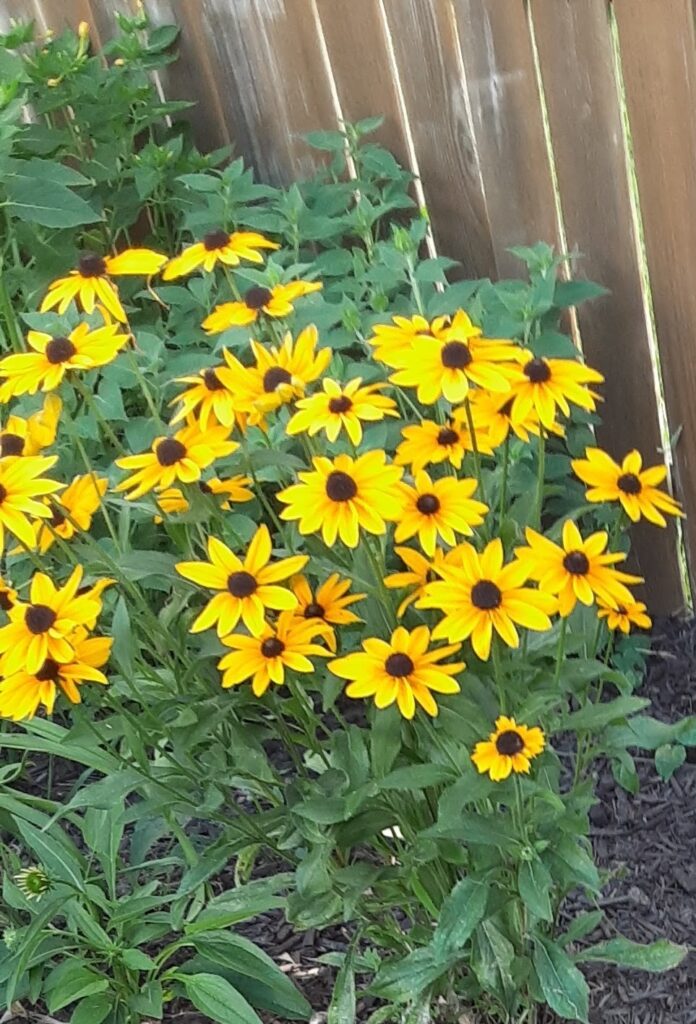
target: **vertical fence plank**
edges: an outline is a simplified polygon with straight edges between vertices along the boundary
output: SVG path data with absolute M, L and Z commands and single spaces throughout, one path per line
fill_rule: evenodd
M 520 262 L 506 250 L 511 245 L 529 245 L 541 240 L 558 243 L 554 192 L 550 168 L 546 156 L 546 144 L 532 48 L 523 0 L 509 0 L 503 5 L 497 0 L 454 0 L 472 116 L 498 272 L 502 276 L 520 273 Z
M 696 37 L 691 0 L 663 0 L 657 5 L 616 0 L 615 10 L 640 199 L 670 431 L 682 430 L 675 450 L 677 483 L 689 517 L 685 526 L 692 576 L 696 565 L 696 364 L 693 345 L 696 334 L 696 288 L 694 284 L 694 256 L 696 248 Z
M 659 461 L 661 440 L 655 388 L 630 196 L 612 38 L 605 0 L 532 0 L 532 15 L 550 124 L 564 222 L 569 248 L 583 254 L 576 271 L 607 286 L 612 294 L 577 310 L 586 358 L 606 375 L 599 442 L 618 457 L 637 446 L 648 461 Z M 654 610 L 675 611 L 683 602 L 677 555 L 676 530 L 672 524 L 668 530 L 640 529 L 636 535 L 636 557 L 647 584 L 647 595 Z
M 444 254 L 461 261 L 468 276 L 487 276 L 495 274 L 495 259 L 475 143 L 471 127 L 457 31 L 451 4 L 436 0 L 381 0 L 387 14 L 391 39 L 397 63 L 417 161 L 438 249 Z
M 334 0 L 316 0 L 320 21 L 325 39 L 340 105 L 345 120 L 354 122 L 371 116 L 384 116 L 385 122 L 373 138 L 392 151 L 403 166 L 409 167 L 409 155 L 396 84 L 391 68 L 384 23 L 380 13 L 379 0 L 353 0 L 348 4 L 338 3 Z

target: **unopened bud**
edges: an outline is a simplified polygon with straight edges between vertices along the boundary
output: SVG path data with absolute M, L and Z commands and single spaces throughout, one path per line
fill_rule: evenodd
M 79 23 L 78 30 L 78 35 L 81 40 L 85 40 L 89 37 L 90 29 L 89 23 L 83 20 Z

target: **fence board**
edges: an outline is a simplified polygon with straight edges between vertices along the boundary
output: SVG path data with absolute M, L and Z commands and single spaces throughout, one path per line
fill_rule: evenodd
M 336 0 L 317 0 L 317 8 L 328 52 L 339 101 L 345 120 L 354 122 L 364 118 L 382 115 L 386 122 L 372 138 L 388 148 L 405 167 L 411 166 L 396 85 L 391 69 L 384 24 L 380 11 L 379 0 L 353 0 L 348 4 L 336 3 Z
M 573 0 L 532 0 L 532 13 L 549 118 L 565 228 L 569 249 L 585 254 L 576 271 L 607 286 L 612 294 L 577 310 L 586 358 L 606 375 L 599 442 L 618 457 L 637 446 L 649 461 L 659 461 L 661 440 L 648 333 L 645 316 L 626 165 L 620 107 L 615 76 L 612 38 L 605 0 L 586 0 L 580 6 Z M 673 611 L 682 606 L 683 598 L 676 556 L 676 531 L 673 525 L 663 532 L 649 528 L 636 534 L 636 554 L 642 574 L 646 576 L 651 606 L 659 611 Z
M 417 161 L 438 249 L 444 254 L 461 261 L 468 276 L 487 276 L 495 274 L 495 260 L 488 217 L 475 144 L 468 113 L 466 87 L 462 72 L 461 56 L 452 7 L 437 0 L 382 0 L 387 14 Z
M 546 157 L 546 145 L 532 49 L 523 0 L 509 0 L 504 5 L 497 0 L 454 0 L 472 115 L 498 272 L 500 276 L 520 275 L 520 262 L 506 250 L 511 245 L 529 245 L 541 240 L 553 243 L 558 241 L 554 193 L 550 169 Z
M 639 17 L 631 0 L 616 0 L 615 7 L 638 183 L 670 431 L 682 430 L 675 450 L 678 488 L 690 516 L 685 527 L 690 549 L 692 578 L 696 561 L 696 369 L 693 342 L 696 332 L 696 290 L 694 286 L 694 255 L 696 251 L 696 124 L 693 113 L 696 108 L 696 41 L 691 0 L 661 0 L 659 5 L 641 4 Z

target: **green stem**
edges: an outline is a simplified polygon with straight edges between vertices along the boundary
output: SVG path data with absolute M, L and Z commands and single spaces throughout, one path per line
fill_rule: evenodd
M 494 635 L 492 639 L 492 645 L 491 649 L 495 680 L 498 694 L 499 705 L 501 714 L 506 714 L 506 709 L 507 705 L 504 681 L 504 677 L 500 655 L 499 638 Z
M 545 471 L 545 456 L 546 450 L 545 435 L 541 426 L 538 443 L 538 471 L 537 482 L 536 513 L 535 520 L 538 531 L 541 531 L 542 520 Z
M 507 492 L 509 465 L 509 458 L 510 436 L 508 433 L 504 442 L 503 463 L 503 470 L 500 495 L 499 510 L 499 526 L 502 527 L 507 499 Z
M 72 379 L 72 383 L 82 397 L 84 402 L 92 413 L 103 432 L 117 451 L 121 454 L 125 454 L 125 450 L 115 433 L 98 408 L 93 396 L 80 377 L 75 375 Z
M 478 447 L 475 427 L 470 403 L 468 397 L 466 397 L 464 404 L 472 445 L 476 475 L 478 480 L 480 496 L 482 501 L 487 504 L 485 490 L 483 481 L 480 455 Z
M 422 295 L 419 284 L 416 277 L 413 256 L 407 257 L 407 272 L 417 309 L 420 315 L 424 315 L 424 305 Z
M 390 631 L 394 629 L 397 623 L 397 618 L 393 601 L 393 596 L 384 584 L 385 568 L 380 554 L 379 559 L 372 546 L 372 539 L 365 533 L 363 537 L 365 550 L 372 569 L 377 591 L 380 597 L 379 604 L 387 626 Z
M 568 619 L 564 617 L 561 621 L 557 650 L 554 677 L 554 690 L 558 685 L 564 657 L 566 633 L 567 629 Z
M 128 358 L 132 371 L 138 382 L 139 386 L 149 410 L 155 420 L 159 425 L 164 426 L 159 409 L 153 398 L 152 394 L 139 366 L 134 352 L 131 349 L 128 353 Z

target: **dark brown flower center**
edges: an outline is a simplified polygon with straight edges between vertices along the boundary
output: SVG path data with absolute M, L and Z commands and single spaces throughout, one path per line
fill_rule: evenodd
M 227 584 L 227 588 L 230 594 L 236 598 L 241 599 L 250 597 L 257 590 L 257 582 L 254 576 L 250 573 L 246 571 L 240 571 L 232 574 L 228 577 Z
M 419 512 L 424 515 L 432 515 L 438 512 L 440 508 L 440 502 L 436 495 L 432 494 L 424 494 L 419 496 L 416 502 L 416 507 Z
M 203 245 L 208 252 L 220 249 L 229 244 L 229 234 L 222 229 L 216 229 L 205 234 L 203 238 Z
M 270 659 L 280 656 L 283 652 L 285 648 L 284 644 L 278 637 L 268 637 L 261 644 L 261 652 L 263 656 Z
M 459 433 L 450 427 L 443 427 L 439 432 L 437 436 L 437 443 L 445 448 L 453 445 L 459 441 Z
M 460 341 L 451 341 L 444 345 L 441 352 L 441 362 L 444 367 L 451 369 L 463 370 L 471 363 L 472 359 L 471 353 L 468 346 L 464 343 Z
M 27 609 L 25 613 L 25 623 L 30 632 L 36 635 L 47 632 L 53 625 L 56 619 L 56 613 L 48 606 L 41 604 L 31 604 Z
M 524 366 L 523 371 L 531 383 L 538 384 L 547 382 L 551 377 L 551 369 L 545 360 L 541 358 L 535 358 L 530 361 Z
M 498 753 L 505 756 L 513 756 L 522 752 L 524 748 L 524 742 L 519 733 L 513 730 L 506 730 L 499 735 L 496 741 L 496 748 Z
M 397 652 L 389 655 L 385 663 L 385 669 L 388 674 L 396 678 L 402 678 L 408 676 L 413 672 L 415 667 L 413 661 L 407 654 Z
M 0 609 L 7 612 L 14 606 L 14 602 L 11 597 L 10 592 L 6 590 L 0 592 Z
M 323 606 L 316 602 L 311 602 L 306 607 L 304 611 L 304 618 L 324 618 L 324 610 Z
M 51 520 L 51 525 L 56 528 L 64 524 L 66 520 L 66 515 L 55 507 L 52 511 Z
M 514 398 L 509 398 L 499 410 L 499 414 L 507 418 L 510 418 L 514 402 Z
M 171 467 L 184 458 L 186 454 L 186 448 L 181 442 L 173 438 L 168 438 L 161 441 L 156 447 L 156 457 L 161 466 L 166 467 Z
M 106 272 L 106 264 L 104 259 L 97 254 L 90 252 L 85 252 L 81 254 L 78 263 L 78 271 L 81 277 L 88 278 L 103 276 Z
M 3 456 L 18 456 L 22 454 L 24 449 L 24 439 L 18 435 L 11 433 L 3 433 L 0 437 L 0 454 Z
M 498 586 L 492 581 L 484 579 L 479 581 L 472 587 L 471 596 L 471 600 L 474 606 L 481 610 L 494 610 L 500 606 L 502 599 L 502 594 Z
M 272 298 L 272 293 L 270 289 L 262 286 L 256 286 L 247 290 L 244 295 L 243 300 L 246 306 L 253 311 L 257 311 L 265 307 Z
M 200 491 L 205 494 L 212 494 L 213 492 L 211 487 L 207 482 L 203 481 L 199 481 L 198 486 Z
M 570 574 L 577 575 L 586 575 L 590 567 L 588 558 L 584 552 L 575 550 L 568 553 L 563 560 L 563 566 Z
M 325 489 L 327 495 L 332 501 L 339 502 L 344 502 L 352 500 L 357 495 L 358 491 L 357 485 L 351 476 L 344 472 L 335 470 L 330 473 L 326 480 Z
M 351 408 L 353 404 L 351 398 L 345 395 L 342 395 L 331 398 L 329 401 L 329 411 L 334 414 L 340 414 L 348 412 Z
M 51 658 L 47 658 L 39 669 L 35 674 L 35 678 L 40 681 L 51 681 L 57 684 L 60 674 L 60 664 Z
M 208 390 L 213 391 L 224 389 L 225 385 L 221 382 L 214 369 L 208 367 L 203 373 L 203 381 Z
M 0 484 L 0 505 L 7 499 L 8 494 L 7 490 L 4 485 Z
M 624 493 L 630 495 L 636 495 L 640 493 L 642 488 L 641 482 L 638 476 L 632 473 L 624 473 L 618 478 L 617 483 L 618 488 Z
M 263 385 L 265 393 L 271 393 L 275 391 L 279 385 L 291 383 L 291 375 L 286 369 L 276 366 L 268 369 L 265 373 L 263 379 Z
M 72 342 L 67 337 L 59 337 L 51 339 L 48 343 L 45 350 L 45 355 L 49 363 L 53 365 L 57 365 L 66 362 L 75 355 L 76 349 Z

